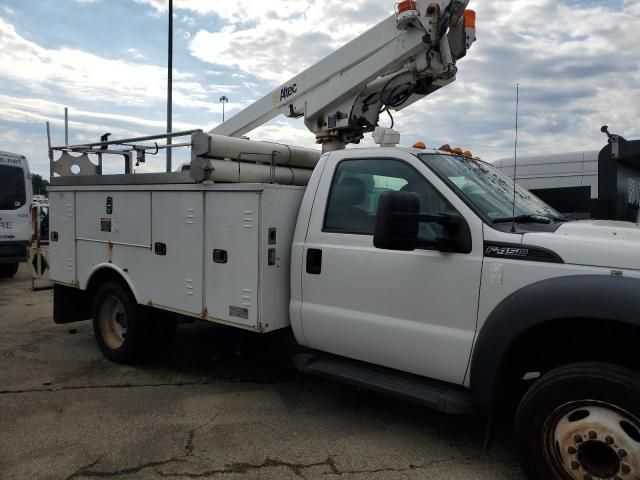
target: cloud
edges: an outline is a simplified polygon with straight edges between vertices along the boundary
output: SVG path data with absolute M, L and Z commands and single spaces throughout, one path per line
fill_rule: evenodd
M 135 48 L 128 48 L 126 51 L 128 55 L 137 60 L 148 60 L 147 58 L 139 49 Z
M 189 11 L 200 15 L 215 14 L 227 22 L 236 23 L 243 23 L 254 19 L 267 17 L 274 18 L 287 17 L 299 13 L 306 8 L 305 3 L 297 0 L 282 0 L 275 2 L 257 2 L 254 0 L 238 0 L 234 2 L 216 2 L 209 0 L 174 0 L 174 11 Z M 162 14 L 168 11 L 168 2 L 165 0 L 133 0 L 139 4 L 146 4 Z
M 275 84 L 282 82 L 308 67 L 310 58 L 317 59 L 325 56 L 331 52 L 332 40 L 328 35 L 318 32 L 309 33 L 302 31 L 295 35 L 281 22 L 273 22 L 266 26 L 257 26 L 250 29 L 237 31 L 209 32 L 202 30 L 197 33 L 190 45 L 191 53 L 197 58 L 206 62 L 218 64 L 237 69 L 244 73 L 254 75 Z
M 284 1 L 255 3 L 248 0 L 223 5 L 214 12 L 226 22 L 226 27 L 218 31 L 198 30 L 189 46 L 193 56 L 205 62 L 233 67 L 242 72 L 278 84 L 303 70 L 393 13 L 393 5 L 382 6 L 371 0 L 356 0 L 349 2 L 330 0 L 318 0 L 310 3 Z M 237 13 L 251 10 L 252 14 L 249 19 Z M 343 24 L 346 28 L 335 28 Z
M 515 84 L 521 83 L 521 145 L 523 151 L 553 151 L 559 149 L 599 148 L 604 144 L 598 128 L 604 123 L 618 124 L 617 130 L 632 136 L 640 135 L 637 119 L 640 114 L 640 92 L 634 87 L 640 83 L 640 73 L 637 52 L 640 7 L 636 0 L 628 0 L 618 9 L 597 4 L 570 3 L 552 0 L 521 0 L 517 2 L 472 2 L 478 14 L 478 40 L 467 57 L 461 60 L 458 81 L 396 115 L 396 125 L 407 140 L 427 138 L 430 144 L 459 143 L 490 157 L 508 154 L 513 144 Z M 270 87 L 284 82 L 391 13 L 389 9 L 363 0 L 354 3 L 317 0 L 300 10 L 286 10 L 286 2 L 270 2 L 259 7 L 261 15 L 253 15 L 254 22 L 243 24 L 239 16 L 231 11 L 235 3 L 215 13 L 225 20 L 225 26 L 217 31 L 199 30 L 190 44 L 191 53 L 202 61 L 231 68 L 240 74 L 254 76 L 264 81 L 262 94 L 268 93 Z M 202 8 L 184 1 L 181 8 Z M 282 126 L 264 131 L 281 133 Z
M 24 123 L 36 120 L 41 123 L 49 120 L 62 126 L 61 116 L 66 105 L 51 101 L 39 99 L 12 97 L 0 94 L 0 118 L 12 120 L 14 122 Z M 108 113 L 74 109 L 70 109 L 70 117 L 75 119 L 79 118 L 90 123 L 76 122 L 81 129 L 93 132 L 103 132 L 110 127 L 103 125 L 96 124 L 96 120 L 105 120 L 122 125 L 143 127 L 155 129 L 159 131 L 166 127 L 166 121 L 115 113 Z M 174 128 L 181 130 L 197 129 L 202 127 L 192 123 L 180 122 L 174 122 Z
M 462 146 L 487 159 L 511 155 L 513 144 L 516 82 L 520 84 L 520 142 L 522 154 L 601 148 L 605 141 L 598 128 L 605 123 L 628 138 L 640 138 L 640 89 L 640 67 L 636 52 L 640 25 L 640 3 L 636 0 L 609 2 L 563 0 L 471 1 L 478 14 L 478 41 L 459 65 L 458 81 L 393 116 L 404 146 L 421 139 L 436 147 L 443 143 Z M 225 106 L 228 117 L 393 13 L 393 3 L 370 0 L 315 0 L 307 2 L 289 0 L 217 2 L 206 0 L 174 0 L 178 25 L 175 44 L 190 51 L 189 70 L 174 71 L 175 125 L 190 126 L 199 122 L 214 123 L 220 116 L 219 95 L 227 94 L 232 102 Z M 44 118 L 53 118 L 58 132 L 63 103 L 70 105 L 76 139 L 94 140 L 98 134 L 108 130 L 119 136 L 135 133 L 150 134 L 163 129 L 166 88 L 166 68 L 141 57 L 137 63 L 115 58 L 104 58 L 92 52 L 89 42 L 84 48 L 48 47 L 45 39 L 35 43 L 16 31 L 6 15 L 0 22 L 0 113 L 6 125 L 40 125 Z M 314 147 L 315 137 L 305 129 L 302 121 L 279 118 L 249 133 L 251 137 Z M 166 13 L 167 0 L 134 0 L 157 16 Z M 142 45 L 132 45 L 127 57 L 149 51 Z M 389 125 L 389 119 L 383 116 L 381 125 Z M 368 137 L 362 145 L 373 144 Z M 200 125 L 206 130 L 213 125 Z
M 93 101 L 98 98 L 119 106 L 148 106 L 152 103 L 160 104 L 166 101 L 166 68 L 159 65 L 129 62 L 125 60 L 103 58 L 89 52 L 69 48 L 47 49 L 20 36 L 12 25 L 0 18 L 0 78 L 18 83 L 24 88 L 41 95 L 50 95 L 61 92 L 70 95 L 78 101 Z M 207 100 L 206 88 L 194 78 L 194 74 L 174 71 L 174 101 L 177 106 L 215 111 L 218 105 Z

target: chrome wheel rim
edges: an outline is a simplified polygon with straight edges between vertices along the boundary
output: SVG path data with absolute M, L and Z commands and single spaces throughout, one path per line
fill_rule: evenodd
M 103 340 L 110 349 L 115 350 L 121 347 L 125 341 L 127 329 L 127 315 L 123 304 L 117 296 L 113 295 L 109 295 L 104 299 L 99 312 L 99 322 L 100 330 Z
M 565 478 L 577 480 L 640 480 L 640 421 L 634 416 L 622 409 L 610 403 L 592 400 L 568 402 L 554 411 L 545 424 L 544 439 L 545 455 L 555 470 Z

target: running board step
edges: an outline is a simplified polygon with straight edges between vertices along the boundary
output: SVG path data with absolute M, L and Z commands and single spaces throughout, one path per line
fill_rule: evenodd
M 343 382 L 401 398 L 423 406 L 447 413 L 454 414 L 472 414 L 474 411 L 470 395 L 467 389 L 446 383 L 390 369 L 340 357 L 310 353 L 306 353 L 293 356 L 293 364 L 300 372 L 338 380 Z

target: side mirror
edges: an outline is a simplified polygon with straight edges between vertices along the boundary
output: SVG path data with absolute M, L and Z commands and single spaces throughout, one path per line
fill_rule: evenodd
M 418 241 L 420 201 L 417 194 L 412 192 L 398 192 L 392 191 L 382 193 L 379 199 L 374 236 L 374 246 L 381 249 L 405 251 L 412 251 L 416 249 Z
M 378 206 L 374 236 L 374 247 L 381 249 L 403 251 L 412 251 L 419 247 L 432 248 L 445 252 L 464 253 L 470 253 L 472 249 L 472 238 L 470 229 L 464 218 L 458 213 L 436 215 L 420 214 L 420 200 L 417 194 L 412 192 L 392 192 L 381 193 Z M 439 224 L 442 228 L 442 236 L 431 241 L 419 240 L 418 235 L 420 222 Z

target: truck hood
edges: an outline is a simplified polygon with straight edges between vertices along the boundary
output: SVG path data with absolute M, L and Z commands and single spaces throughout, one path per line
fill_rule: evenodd
M 581 265 L 598 266 L 619 269 L 629 269 L 640 270 L 640 224 L 617 221 L 586 220 L 563 223 L 554 233 L 545 232 L 525 233 L 523 240 L 524 244 L 546 248 L 556 253 L 567 263 Z

